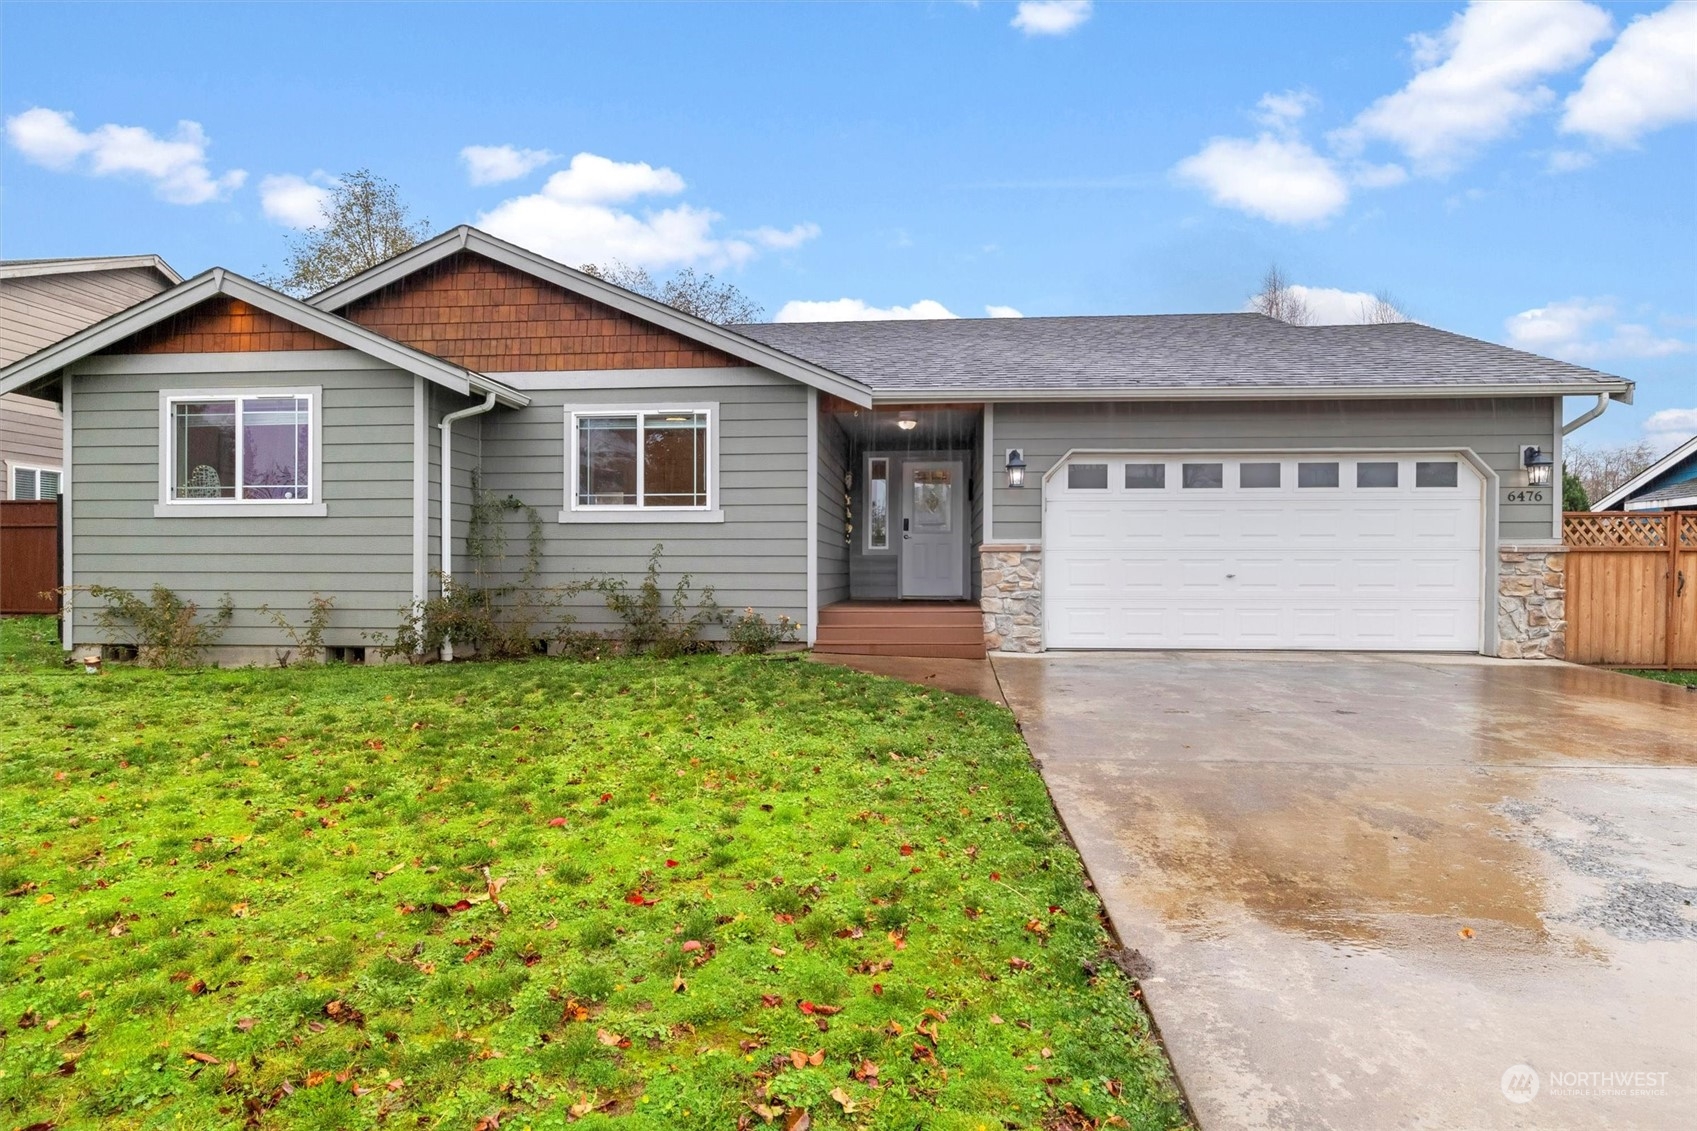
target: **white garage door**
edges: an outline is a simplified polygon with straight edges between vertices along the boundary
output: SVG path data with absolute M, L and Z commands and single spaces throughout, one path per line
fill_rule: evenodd
M 1479 648 L 1483 481 L 1468 463 L 1455 454 L 1389 455 L 1076 455 L 1046 480 L 1043 559 L 1046 644 L 1052 648 L 1334 649 L 1472 651 Z

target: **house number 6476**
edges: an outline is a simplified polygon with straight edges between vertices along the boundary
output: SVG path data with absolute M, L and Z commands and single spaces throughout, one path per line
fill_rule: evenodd
M 1543 490 L 1509 490 L 1506 495 L 1506 501 L 1516 503 L 1541 503 L 1546 499 Z

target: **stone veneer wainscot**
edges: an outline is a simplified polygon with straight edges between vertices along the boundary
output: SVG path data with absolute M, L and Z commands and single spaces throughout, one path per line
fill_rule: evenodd
M 1565 617 L 1566 551 L 1559 543 L 1542 544 L 1504 545 L 1499 548 L 1499 567 L 1496 609 L 1499 657 L 1529 659 L 1565 659 Z
M 981 575 L 981 607 L 987 651 L 1034 653 L 1042 651 L 1041 545 L 1037 543 L 1017 542 L 997 542 L 980 545 Z

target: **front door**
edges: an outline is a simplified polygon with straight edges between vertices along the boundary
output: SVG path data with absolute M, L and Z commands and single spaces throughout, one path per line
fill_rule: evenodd
M 903 471 L 900 558 L 901 596 L 905 598 L 960 598 L 964 596 L 965 521 L 962 463 L 956 462 L 906 462 Z

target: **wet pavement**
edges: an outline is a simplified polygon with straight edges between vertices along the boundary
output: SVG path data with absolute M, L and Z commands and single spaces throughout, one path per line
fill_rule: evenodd
M 1400 1128 L 1697 1128 L 1697 692 L 1624 675 L 1554 663 L 1324 654 L 1054 653 L 994 659 L 997 676 L 1124 942 L 1147 965 L 1143 991 L 1203 1128 L 1395 1129 Z M 1504 1073 L 1529 1065 L 1540 1089 L 1511 1103 Z M 1636 1079 L 1600 1078 L 1597 1073 L 1649 1073 Z
M 1001 705 L 1005 704 L 995 673 L 988 660 L 938 659 L 817 653 L 810 653 L 809 658 L 814 661 L 846 667 L 866 673 L 885 676 L 924 686 L 934 687 L 957 694 L 980 697 Z

